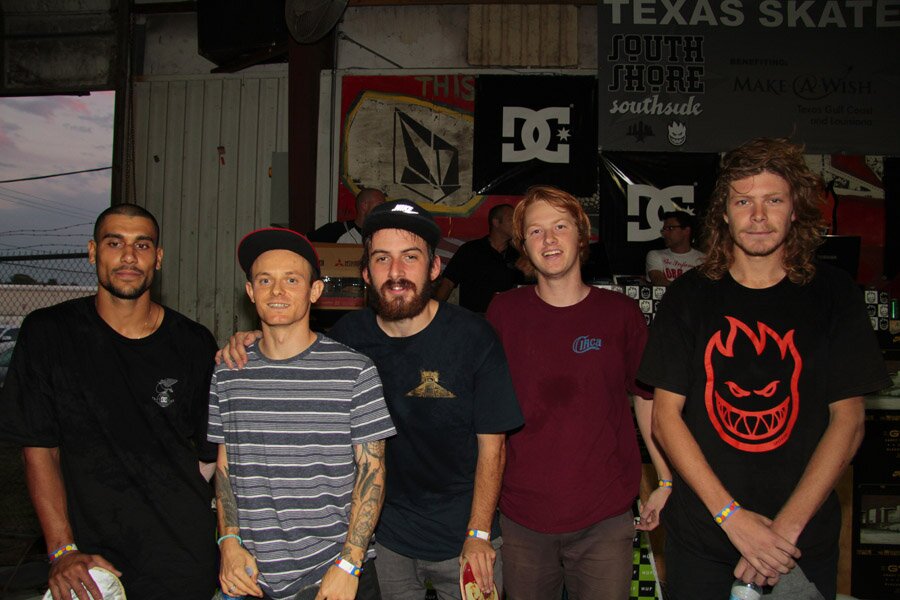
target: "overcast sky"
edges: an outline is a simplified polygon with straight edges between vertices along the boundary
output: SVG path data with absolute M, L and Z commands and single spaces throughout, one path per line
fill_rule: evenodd
M 19 98 L 0 98 L 0 182 L 16 179 L 111 166 L 113 129 L 114 92 L 98 92 L 85 96 L 54 96 Z M 110 204 L 110 170 L 14 183 L 0 183 L 0 255 L 22 252 L 69 252 L 85 250 L 95 216 Z

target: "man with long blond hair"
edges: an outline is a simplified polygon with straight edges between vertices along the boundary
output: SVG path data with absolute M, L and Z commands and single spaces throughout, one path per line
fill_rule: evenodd
M 638 492 L 641 474 L 640 459 L 629 403 L 629 394 L 650 395 L 639 388 L 634 378 L 647 335 L 645 320 L 633 301 L 624 295 L 584 285 L 579 269 L 587 255 L 591 224 L 576 197 L 549 185 L 530 188 L 513 215 L 513 241 L 520 253 L 519 268 L 538 282 L 494 297 L 486 316 L 498 332 L 509 360 L 513 383 L 526 420 L 523 429 L 510 435 L 500 503 L 504 548 L 504 575 L 509 599 L 516 600 L 559 598 L 564 584 L 571 598 L 627 599 L 631 579 L 633 524 L 631 506 Z M 647 399 L 634 399 L 640 427 L 663 481 L 670 476 L 649 436 L 651 404 Z M 669 489 L 661 486 L 644 508 L 642 528 L 655 528 Z
M 833 487 L 863 438 L 864 394 L 890 384 L 857 287 L 844 273 L 814 261 L 814 250 L 821 241 L 823 186 L 804 161 L 803 147 L 783 139 L 760 138 L 725 154 L 706 218 L 706 261 L 671 284 L 654 322 L 638 377 L 654 386 L 653 431 L 675 470 L 672 496 L 666 508 L 668 590 L 672 598 L 725 598 L 735 578 L 773 587 L 772 598 L 835 598 L 840 510 Z

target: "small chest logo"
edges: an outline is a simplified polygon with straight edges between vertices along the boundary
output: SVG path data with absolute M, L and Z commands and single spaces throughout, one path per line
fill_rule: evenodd
M 586 336 L 580 336 L 574 340 L 572 347 L 573 353 L 580 354 L 595 350 L 600 350 L 602 346 L 602 338 L 593 338 Z
M 420 372 L 421 378 L 421 382 L 419 386 L 407 392 L 406 396 L 414 397 L 416 396 L 426 398 L 455 398 L 456 396 L 449 390 L 439 384 L 440 373 L 437 371 L 423 371 Z
M 175 400 L 174 391 L 173 387 L 178 381 L 177 379 L 167 378 L 158 381 L 153 399 L 160 407 L 165 408 L 171 405 Z

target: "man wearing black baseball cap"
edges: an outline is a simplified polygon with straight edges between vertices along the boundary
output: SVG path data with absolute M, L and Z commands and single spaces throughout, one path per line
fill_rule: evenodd
M 347 314 L 328 332 L 331 337 L 372 358 L 384 383 L 385 397 L 399 434 L 386 445 L 387 478 L 385 503 L 375 536 L 379 583 L 385 599 L 420 600 L 425 593 L 424 580 L 430 580 L 441 599 L 459 597 L 460 566 L 464 558 L 472 568 L 478 586 L 486 593 L 502 583 L 496 508 L 505 461 L 505 433 L 524 424 L 514 392 L 506 359 L 495 333 L 483 319 L 462 308 L 432 299 L 433 285 L 440 272 L 440 259 L 434 253 L 442 233 L 430 213 L 409 200 L 384 203 L 371 211 L 364 224 L 362 275 L 368 287 L 368 308 Z M 241 363 L 242 336 L 235 336 L 222 355 L 230 364 Z
M 236 371 L 219 366 L 211 381 L 208 440 L 219 444 L 216 483 L 221 555 L 220 582 L 226 594 L 260 596 L 276 599 L 297 597 L 301 590 L 311 598 L 317 585 L 319 597 L 374 599 L 379 597 L 370 541 L 384 495 L 384 439 L 395 433 L 384 401 L 380 379 L 371 359 L 309 329 L 309 310 L 323 291 L 317 254 L 306 237 L 289 229 L 267 228 L 248 233 L 238 245 L 238 262 L 247 275 L 246 291 L 260 318 L 263 336 L 247 349 L 249 369 Z
M 410 201 L 385 202 L 370 212 L 364 225 L 362 275 L 367 284 L 369 309 L 346 315 L 329 334 L 373 359 L 384 381 L 387 403 L 398 429 L 398 436 L 388 443 L 386 453 L 388 477 L 385 504 L 375 538 L 380 587 L 385 598 L 421 598 L 424 593 L 423 579 L 430 579 L 440 598 L 458 598 L 461 559 L 467 559 L 483 592 L 488 592 L 501 581 L 499 532 L 494 515 L 505 461 L 505 434 L 523 423 L 500 342 L 484 320 L 463 309 L 431 298 L 441 262 L 434 252 L 442 234 L 430 213 Z

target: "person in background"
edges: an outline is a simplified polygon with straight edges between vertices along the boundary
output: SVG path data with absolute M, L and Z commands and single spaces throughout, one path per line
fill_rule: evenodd
M 384 439 L 394 434 L 377 371 L 369 359 L 309 329 L 310 308 L 322 292 L 317 253 L 305 237 L 288 229 L 268 228 L 248 233 L 238 245 L 238 260 L 247 277 L 246 291 L 262 323 L 262 338 L 248 349 L 248 367 L 240 371 L 218 366 L 210 384 L 209 440 L 219 445 L 216 478 L 221 557 L 220 582 L 227 594 L 292 599 L 302 590 L 310 597 L 317 586 L 317 597 L 331 600 L 380 599 L 370 540 L 384 500 Z
M 366 217 L 371 210 L 386 201 L 384 193 L 379 190 L 370 188 L 363 188 L 357 195 L 355 201 L 356 214 L 353 221 L 337 221 L 328 223 L 309 233 L 306 237 L 313 242 L 319 242 L 349 244 L 362 244 L 362 228 Z
M 513 240 L 522 255 L 519 264 L 526 275 L 535 274 L 538 283 L 496 295 L 486 316 L 497 331 L 509 361 L 514 387 L 525 417 L 525 427 L 509 436 L 507 464 L 500 498 L 501 522 L 504 538 L 504 579 L 510 599 L 543 600 L 561 597 L 563 585 L 572 598 L 621 600 L 629 595 L 632 572 L 632 545 L 635 529 L 631 507 L 638 494 L 642 468 L 631 410 L 632 401 L 642 435 L 662 482 L 642 508 L 641 527 L 647 530 L 656 527 L 670 490 L 668 469 L 650 437 L 651 395 L 634 379 L 647 335 L 646 321 L 634 301 L 623 294 L 584 285 L 580 268 L 589 251 L 590 222 L 581 205 L 571 194 L 550 186 L 531 187 L 513 215 Z
M 664 212 L 661 232 L 666 248 L 662 250 L 652 250 L 648 252 L 646 259 L 646 275 L 651 284 L 657 286 L 667 286 L 683 273 L 700 264 L 704 257 L 703 253 L 691 247 L 691 242 L 693 234 L 692 217 L 686 212 L 682 211 Z
M 835 598 L 841 508 L 832 488 L 860 445 L 864 430 L 864 394 L 890 384 L 858 287 L 842 272 L 814 261 L 814 250 L 821 241 L 823 185 L 805 163 L 802 147 L 787 140 L 758 138 L 724 155 L 705 221 L 706 261 L 674 282 L 660 304 L 638 376 L 654 386 L 653 431 L 675 469 L 673 493 L 665 511 L 667 584 L 673 598 L 726 598 L 734 579 L 775 586 L 771 598 Z
M 441 281 L 434 295 L 437 300 L 445 301 L 456 286 L 460 287 L 459 305 L 477 313 L 484 313 L 495 294 L 512 288 L 522 281 L 522 275 L 515 266 L 519 254 L 511 244 L 513 207 L 506 204 L 500 204 L 491 208 L 488 215 L 489 234 L 482 238 L 465 243 L 457 250 L 443 273 Z
M 132 204 L 117 204 L 99 214 L 88 247 L 89 261 L 97 268 L 97 294 L 31 312 L 23 323 L 6 382 L 0 394 L 0 439 L 22 445 L 27 482 L 50 558 L 49 588 L 55 600 L 101 595 L 88 570 L 97 566 L 120 576 L 129 599 L 210 599 L 215 589 L 217 558 L 211 487 L 208 482 L 214 468 L 216 447 L 206 441 L 207 401 L 216 343 L 208 330 L 175 311 L 151 300 L 150 287 L 163 259 L 157 220 L 143 208 Z

